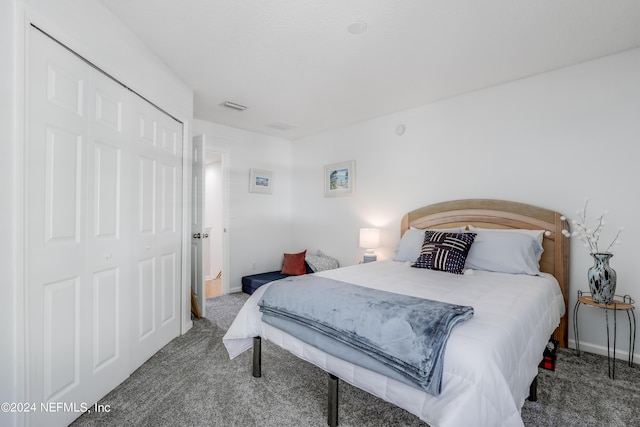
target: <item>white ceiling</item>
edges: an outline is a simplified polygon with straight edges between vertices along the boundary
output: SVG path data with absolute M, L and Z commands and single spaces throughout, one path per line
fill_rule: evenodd
M 136 34 L 194 90 L 194 114 L 196 118 L 261 133 L 293 139 L 555 69 L 640 46 L 640 0 L 224 0 L 102 0 L 105 5 Z M 347 29 L 353 22 L 366 22 L 367 31 L 359 35 L 350 34 Z M 239 112 L 221 107 L 225 99 L 248 106 L 247 110 Z M 282 130 L 271 127 L 275 123 L 294 124 L 294 129 Z

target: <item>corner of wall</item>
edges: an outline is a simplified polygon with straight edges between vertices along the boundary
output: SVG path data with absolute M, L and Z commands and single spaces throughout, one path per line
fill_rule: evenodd
M 16 204 L 17 194 L 15 174 L 17 173 L 15 150 L 17 134 L 17 75 L 18 71 L 17 48 L 16 0 L 0 0 L 0 58 L 7 59 L 0 62 L 0 133 L 2 140 L 0 147 L 0 198 L 3 202 L 0 212 L 0 233 L 3 237 L 0 244 L 0 305 L 0 339 L 3 349 L 0 354 L 0 402 L 16 402 L 20 401 L 22 387 L 18 384 L 20 377 L 19 360 L 17 356 L 17 349 L 20 344 L 17 329 L 19 325 L 18 318 L 18 283 L 16 277 L 17 270 L 15 256 L 17 250 L 16 233 Z M 0 425 L 13 426 L 18 424 L 18 414 L 0 411 Z

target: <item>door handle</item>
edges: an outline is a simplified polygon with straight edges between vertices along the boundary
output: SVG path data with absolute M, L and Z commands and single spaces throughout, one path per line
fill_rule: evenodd
M 202 238 L 201 237 L 201 234 L 199 233 L 195 233 L 194 235 L 193 233 L 193 238 L 198 239 Z
M 204 232 L 203 238 L 208 238 L 209 236 L 209 234 L 205 233 Z

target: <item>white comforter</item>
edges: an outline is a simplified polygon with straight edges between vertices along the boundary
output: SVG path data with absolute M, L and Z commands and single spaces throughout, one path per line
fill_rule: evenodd
M 474 315 L 471 320 L 455 328 L 447 342 L 441 393 L 438 397 L 329 355 L 289 335 L 262 322 L 257 303 L 268 285 L 261 287 L 248 299 L 224 337 L 223 341 L 231 359 L 251 348 L 253 336 L 260 336 L 350 383 L 411 412 L 434 427 L 485 426 L 523 426 L 520 410 L 527 396 L 544 348 L 552 332 L 556 328 L 565 309 L 561 292 L 557 282 L 551 275 L 532 276 L 474 271 L 470 274 L 458 275 L 422 269 L 411 268 L 408 264 L 391 261 L 380 261 L 316 273 L 323 276 L 368 287 L 474 307 Z

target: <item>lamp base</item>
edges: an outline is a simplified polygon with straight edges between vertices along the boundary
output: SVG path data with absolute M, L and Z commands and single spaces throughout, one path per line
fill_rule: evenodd
M 366 254 L 365 252 L 363 259 L 363 263 L 373 262 L 377 260 L 377 255 L 375 254 Z

